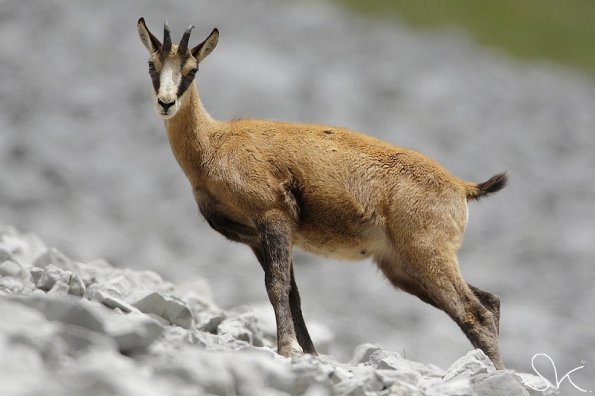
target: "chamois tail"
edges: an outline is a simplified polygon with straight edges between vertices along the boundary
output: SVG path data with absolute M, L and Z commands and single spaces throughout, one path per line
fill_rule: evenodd
M 505 173 L 501 173 L 492 177 L 483 183 L 475 184 L 470 183 L 466 185 L 466 196 L 468 200 L 478 200 L 490 194 L 498 191 L 504 188 L 508 181 L 508 175 Z

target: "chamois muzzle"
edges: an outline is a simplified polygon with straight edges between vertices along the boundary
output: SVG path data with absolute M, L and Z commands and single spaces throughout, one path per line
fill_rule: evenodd
M 165 114 L 167 114 L 169 109 L 176 103 L 176 100 L 168 100 L 170 101 L 163 100 L 160 98 L 157 99 L 158 104 L 162 107 L 164 115 Z

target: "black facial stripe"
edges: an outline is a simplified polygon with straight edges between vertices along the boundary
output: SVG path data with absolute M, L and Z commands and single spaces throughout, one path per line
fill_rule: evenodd
M 160 75 L 156 70 L 153 62 L 149 60 L 149 73 L 152 81 L 153 87 L 156 93 L 158 92 L 160 84 Z
M 159 88 L 160 84 L 160 74 L 154 71 L 152 72 L 150 72 L 150 74 L 154 90 L 155 90 L 155 93 L 158 93 Z
M 189 73 L 188 75 L 182 76 L 182 77 L 177 93 L 178 98 L 182 96 L 184 92 L 185 92 L 192 82 L 194 78 L 194 74 Z
M 192 82 L 198 69 L 198 65 L 195 69 L 191 70 L 188 74 L 182 76 L 181 81 L 178 87 L 177 96 L 179 99 L 188 88 Z M 187 61 L 189 57 L 189 52 L 183 54 L 179 54 L 181 61 L 181 65 L 184 65 Z
M 198 65 L 196 68 L 191 70 L 188 74 L 182 76 L 177 92 L 177 98 L 181 97 L 188 88 L 192 82 L 198 70 Z M 156 95 L 159 93 L 160 83 L 160 73 L 156 70 L 153 62 L 149 60 L 149 72 Z M 186 56 L 181 56 L 182 66 L 188 58 L 187 54 Z M 160 58 L 163 64 L 164 55 L 163 51 L 160 51 Z

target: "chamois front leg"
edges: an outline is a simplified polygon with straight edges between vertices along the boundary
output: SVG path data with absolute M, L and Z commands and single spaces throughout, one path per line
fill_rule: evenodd
M 289 300 L 292 317 L 297 339 L 304 353 L 305 352 L 314 355 L 318 354 L 312 341 L 304 319 L 301 308 L 301 301 L 295 277 L 293 265 L 293 261 L 291 261 L 291 288 L 289 294 Z M 266 270 L 266 263 L 261 248 L 259 247 L 253 247 L 253 251 L 262 267 Z
M 265 272 L 265 284 L 268 296 L 275 313 L 277 328 L 277 334 L 278 354 L 288 357 L 294 354 L 303 352 L 297 340 L 290 303 L 291 279 L 291 223 L 281 211 L 270 211 L 258 219 L 256 226 L 261 245 L 253 248 Z
M 294 326 L 298 341 L 304 352 L 314 355 L 318 355 L 318 354 L 312 341 L 304 320 L 301 308 L 301 300 L 296 282 L 292 261 L 291 270 L 291 288 L 289 297 Z

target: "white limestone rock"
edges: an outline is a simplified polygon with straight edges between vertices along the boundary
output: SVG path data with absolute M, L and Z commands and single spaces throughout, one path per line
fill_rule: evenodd
M 530 394 L 518 377 L 511 372 L 503 371 L 499 371 L 495 372 L 483 373 L 472 376 L 472 381 L 475 391 L 478 395 L 487 396 L 530 396 Z
M 30 268 L 31 279 L 36 286 L 41 277 L 44 272 L 44 270 L 40 268 L 36 267 L 31 267 L 33 268 Z
M 236 351 L 250 349 L 257 349 L 261 351 L 269 349 L 272 351 L 272 349 L 265 347 L 256 347 L 252 346 L 246 341 L 239 340 L 228 334 L 220 335 L 204 332 L 197 329 L 191 329 L 188 336 L 189 339 L 192 344 L 200 345 L 205 348 L 205 350 L 213 352 L 223 352 Z M 278 356 L 275 352 L 271 352 L 274 357 Z
M 386 388 L 390 388 L 393 384 L 398 383 L 405 383 L 413 385 L 416 385 L 419 381 L 421 377 L 419 373 L 411 371 L 407 372 L 399 372 L 395 370 L 385 369 L 376 369 L 376 375 L 379 381 L 383 383 Z
M 223 320 L 217 327 L 217 334 L 222 335 L 229 334 L 235 339 L 245 341 L 252 345 L 259 347 L 265 345 L 263 338 L 263 335 L 256 318 L 252 312 L 245 312 L 238 314 L 233 313 Z
M 173 284 L 165 281 L 156 272 L 116 268 L 104 260 L 97 260 L 87 263 L 73 261 L 57 249 L 49 248 L 35 260 L 35 267 L 30 270 L 36 283 L 42 282 L 37 286 L 44 290 L 49 290 L 59 278 L 73 277 L 75 284 L 69 293 L 80 296 L 84 295 L 86 286 L 97 285 L 114 297 L 125 299 L 129 297 L 135 298 L 129 294 L 146 294 L 151 291 L 166 292 L 173 292 Z M 41 274 L 37 268 L 45 270 Z
M 413 385 L 403 382 L 399 382 L 392 385 L 389 389 L 388 395 L 397 395 L 418 396 L 427 396 L 420 389 Z
M 457 378 L 449 381 L 443 382 L 442 381 L 428 384 L 421 384 L 420 389 L 424 395 L 431 396 L 476 396 L 477 394 L 475 391 L 470 379 L 467 377 L 457 377 Z
M 160 316 L 169 322 L 180 326 L 187 329 L 192 326 L 193 319 L 190 311 L 183 301 L 173 296 L 157 292 L 152 292 L 137 300 L 131 305 L 146 313 L 151 313 Z
M 353 375 L 350 379 L 346 380 L 334 385 L 333 388 L 337 394 L 355 396 L 366 396 L 370 393 L 377 392 L 383 389 L 383 384 L 378 379 L 375 374 L 375 370 L 371 367 L 361 367 L 356 370 L 354 370 Z
M 358 345 L 355 349 L 354 355 L 350 363 L 354 365 L 367 363 L 370 359 L 371 355 L 375 352 L 381 350 L 382 348 L 375 344 L 367 343 L 365 344 Z
M 444 378 L 444 381 L 448 381 L 459 376 L 473 376 L 484 373 L 490 373 L 496 371 L 495 367 L 487 355 L 479 349 L 475 349 L 470 351 L 464 356 L 455 361 L 449 368 Z
M 47 266 L 43 267 L 44 269 L 39 279 L 36 283 L 36 286 L 40 289 L 45 291 L 49 291 L 54 285 L 58 281 L 63 279 L 65 280 L 69 278 L 69 274 L 64 270 L 52 264 L 48 264 Z
M 36 285 L 39 289 L 50 292 L 55 295 L 62 296 L 67 294 L 71 294 L 79 297 L 84 295 L 86 288 L 84 282 L 78 274 L 69 270 L 65 270 L 53 264 L 49 263 L 43 267 L 43 272 L 39 275 L 39 271 L 35 271 L 34 279 L 37 278 Z
M 336 367 L 332 374 L 329 377 L 331 385 L 335 385 L 344 381 L 348 380 L 353 377 L 353 375 L 351 371 L 345 369 L 340 367 Z
M 191 312 L 196 326 L 203 331 L 209 332 L 215 334 L 217 333 L 217 327 L 227 318 L 228 314 L 210 300 L 210 297 L 205 297 L 205 294 L 211 294 L 207 287 L 204 286 L 203 281 L 199 279 L 198 282 L 186 282 L 184 287 L 177 286 L 176 291 L 177 295 L 182 296 L 182 299 Z M 194 287 L 195 283 L 197 287 Z
M 115 297 L 120 298 L 130 303 L 136 302 L 141 298 L 152 292 L 159 292 L 167 294 L 171 294 L 174 289 L 171 283 L 163 280 L 157 273 L 150 271 L 140 271 L 123 268 L 115 268 L 107 262 L 103 260 L 96 260 L 89 263 L 79 263 L 79 270 L 84 283 L 88 286 L 96 284 L 104 291 Z
M 292 370 L 296 377 L 295 389 L 296 393 L 300 393 L 304 392 L 314 384 L 323 385 L 326 387 L 327 391 L 331 391 L 334 384 L 341 382 L 342 381 L 329 381 L 336 370 L 337 362 L 324 356 L 314 356 L 306 354 L 301 356 L 294 356 L 291 361 Z
M 120 309 L 122 312 L 127 313 L 134 312 L 139 314 L 140 310 L 120 298 L 113 296 L 110 292 L 106 291 L 104 285 L 95 284 L 91 284 L 87 289 L 85 294 L 88 299 L 99 302 L 109 308 L 114 309 Z
M 69 285 L 66 280 L 62 279 L 58 279 L 53 285 L 50 290 L 47 291 L 47 294 L 56 297 L 64 297 L 68 295 L 69 287 Z
M 418 374 L 422 377 L 426 378 L 438 378 L 442 379 L 446 373 L 443 369 L 431 364 L 425 364 L 409 360 L 402 357 L 396 352 L 381 350 L 377 350 L 370 355 L 367 365 L 371 365 L 377 369 L 385 369 L 394 370 L 401 373 L 413 373 L 413 375 Z
M 132 313 L 125 315 L 113 315 L 105 322 L 105 330 L 115 341 L 118 345 L 119 350 L 123 353 L 127 354 L 143 352 L 157 339 L 163 334 L 164 326 L 155 320 L 146 315 L 139 313 Z
M 227 318 L 227 313 L 222 311 L 217 313 L 211 313 L 209 312 L 198 315 L 197 323 L 197 327 L 202 331 L 214 334 L 217 334 L 218 328 L 221 323 Z
M 86 287 L 83 281 L 80 276 L 76 273 L 72 273 L 72 274 L 69 280 L 69 288 L 68 293 L 72 295 L 80 297 L 84 296 L 86 291 Z

